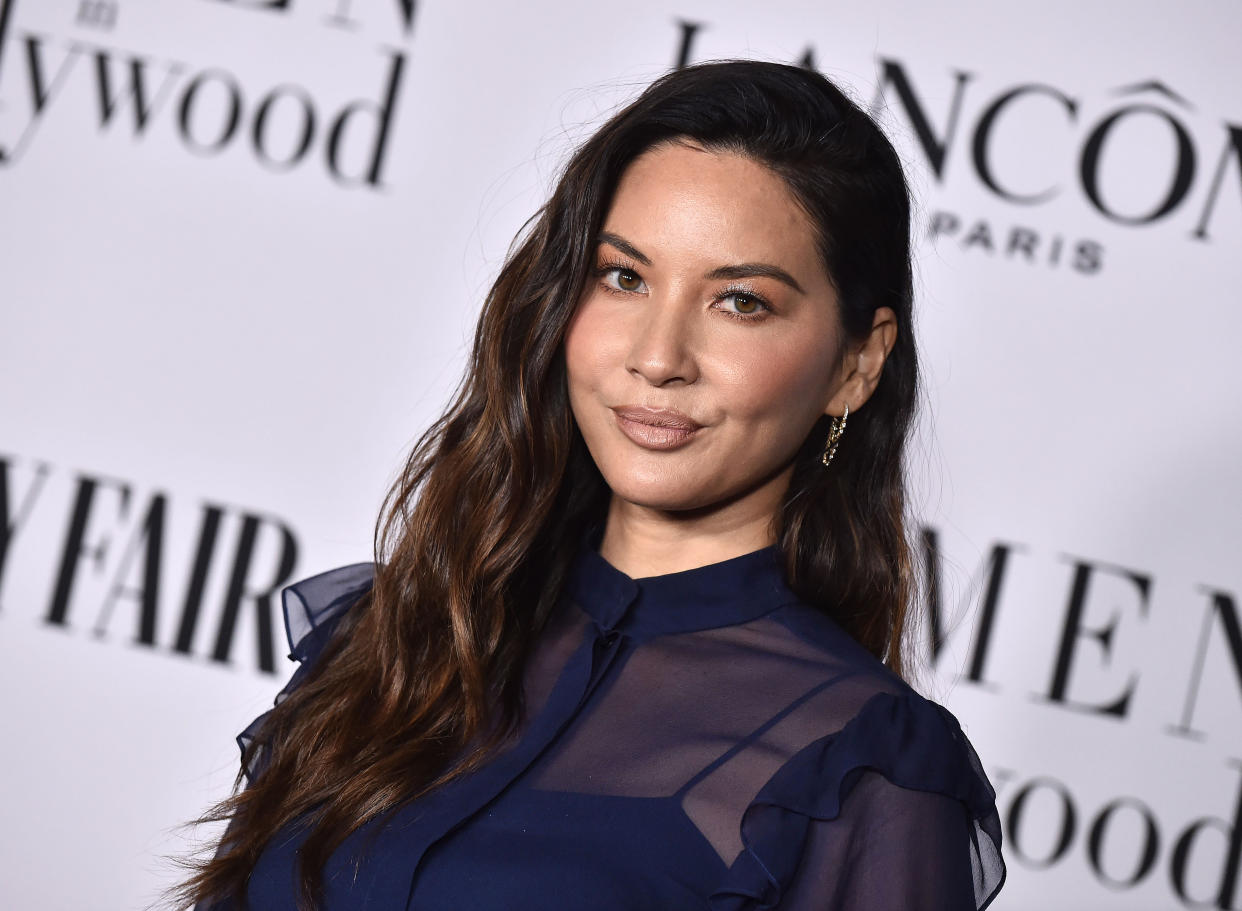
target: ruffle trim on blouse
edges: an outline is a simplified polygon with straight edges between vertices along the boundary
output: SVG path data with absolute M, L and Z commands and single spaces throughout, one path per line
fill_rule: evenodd
M 710 901 L 711 911 L 754 911 L 776 907 L 798 871 L 813 821 L 836 820 L 847 797 L 864 772 L 875 771 L 897 786 L 954 797 L 966 807 L 973 822 L 971 857 L 976 909 L 987 908 L 1004 882 L 1005 870 L 1000 852 L 1001 828 L 993 791 L 975 753 L 955 718 L 948 710 L 911 692 L 900 695 L 882 692 L 872 696 L 841 730 L 815 741 L 797 753 L 766 783 L 744 813 L 741 824 L 743 849 Z
M 300 663 L 289 680 L 275 697 L 274 704 L 278 705 L 302 682 L 330 638 L 340 618 L 373 585 L 375 564 L 367 562 L 335 568 L 285 587 L 280 594 L 286 634 L 290 650 L 289 659 Z M 243 771 L 248 782 L 253 780 L 266 764 L 266 753 L 263 747 L 256 751 L 246 764 L 246 752 L 270 714 L 269 710 L 253 720 L 236 738 L 244 762 Z

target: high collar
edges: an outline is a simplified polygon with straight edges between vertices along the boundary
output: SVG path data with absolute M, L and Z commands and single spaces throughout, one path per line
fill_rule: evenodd
M 635 579 L 614 567 L 598 553 L 599 529 L 588 535 L 574 562 L 568 584 L 568 594 L 605 630 L 615 630 L 641 640 L 658 635 L 707 629 L 747 622 L 797 600 L 785 583 L 778 548 L 774 545 L 724 561 L 679 572 Z

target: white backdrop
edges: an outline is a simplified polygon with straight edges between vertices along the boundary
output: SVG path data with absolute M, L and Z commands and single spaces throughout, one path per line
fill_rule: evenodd
M 160 855 L 189 847 L 173 829 L 225 794 L 238 765 L 233 735 L 268 704 L 290 671 L 272 590 L 330 566 L 368 558 L 373 515 L 409 443 L 437 413 L 457 379 L 478 305 L 514 231 L 539 203 L 570 148 L 615 107 L 680 59 L 746 56 L 813 64 L 876 110 L 904 152 L 919 202 L 919 333 L 927 369 L 926 410 L 915 466 L 945 641 L 923 686 L 959 715 L 998 788 L 1011 876 L 998 909 L 1242 908 L 1242 755 L 1241 384 L 1236 377 L 1242 232 L 1242 9 L 1227 4 L 932 4 L 638 0 L 621 5 L 364 0 L 0 0 L 0 690 L 4 695 L 0 907 L 23 909 L 138 909 L 176 875 Z

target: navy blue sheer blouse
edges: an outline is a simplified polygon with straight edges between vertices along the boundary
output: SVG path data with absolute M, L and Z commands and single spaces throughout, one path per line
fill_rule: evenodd
M 579 554 L 565 596 L 525 671 L 527 719 L 519 735 L 481 769 L 363 827 L 343 843 L 325 868 L 326 911 L 459 911 L 466 908 L 529 911 L 666 909 L 824 911 L 980 909 L 989 905 L 1005 878 L 994 793 L 957 721 L 945 708 L 922 698 L 820 612 L 800 602 L 785 584 L 774 547 L 707 566 L 657 577 L 630 579 L 586 545 Z M 373 565 L 357 563 L 304 580 L 282 592 L 287 631 L 297 669 L 278 701 L 303 679 L 342 616 L 371 585 Z M 257 911 L 295 911 L 295 864 L 302 835 L 292 827 L 267 846 L 248 884 L 249 906 Z M 262 715 L 238 739 L 243 746 L 261 732 Z M 261 774 L 262 758 L 246 775 Z

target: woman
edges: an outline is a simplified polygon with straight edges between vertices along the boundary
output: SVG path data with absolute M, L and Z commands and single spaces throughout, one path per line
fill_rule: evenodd
M 903 451 L 916 395 L 907 191 L 896 154 L 872 121 L 822 76 L 776 63 L 730 62 L 691 67 L 661 78 L 582 146 L 504 267 L 485 303 L 462 391 L 417 445 L 376 529 L 377 563 L 335 569 L 285 590 L 290 645 L 301 665 L 270 710 L 240 737 L 248 786 L 204 817 L 231 822 L 214 858 L 199 865 L 181 895 L 205 908 L 442 909 L 975 909 L 989 904 L 1004 878 L 994 795 L 956 721 L 902 682 L 902 634 L 912 589 L 904 520 Z

